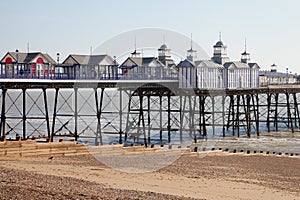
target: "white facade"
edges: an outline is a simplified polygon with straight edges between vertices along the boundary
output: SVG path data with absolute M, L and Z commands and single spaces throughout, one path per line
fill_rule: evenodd
M 225 74 L 226 74 L 225 78 L 227 85 L 226 87 L 229 88 L 249 88 L 253 86 L 251 85 L 256 85 L 256 79 L 255 74 L 252 73 L 252 70 L 248 64 L 240 62 L 229 62 L 224 64 L 225 68 Z
M 283 73 L 275 71 L 261 71 L 259 74 L 259 80 L 260 86 L 277 85 L 293 84 L 297 83 L 297 76 L 292 74 Z
M 211 88 L 215 89 L 219 88 L 223 88 L 225 87 L 224 80 L 224 67 L 211 61 L 206 60 L 204 61 L 196 61 L 197 75 L 197 88 Z
M 177 65 L 178 71 L 179 88 L 186 88 L 188 89 L 197 88 L 197 70 L 194 64 L 190 61 L 186 59 L 187 60 L 182 61 Z
M 212 89 L 229 88 L 233 89 L 238 88 L 247 88 L 258 87 L 259 85 L 258 73 L 260 68 L 257 63 L 250 63 L 250 54 L 246 52 L 242 53 L 241 61 L 229 62 L 229 58 L 227 56 L 227 48 L 220 39 L 214 46 L 214 54 L 211 60 L 204 60 L 194 61 L 196 51 L 192 49 L 188 50 L 188 54 L 187 59 L 179 63 L 177 67 L 179 71 L 179 88 L 195 88 Z

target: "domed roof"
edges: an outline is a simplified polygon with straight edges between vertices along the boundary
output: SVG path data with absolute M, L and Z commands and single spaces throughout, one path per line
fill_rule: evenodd
M 167 50 L 168 49 L 166 45 L 167 44 L 162 44 L 159 49 L 160 50 Z
M 215 47 L 224 47 L 224 45 L 222 41 L 218 41 L 214 46 Z

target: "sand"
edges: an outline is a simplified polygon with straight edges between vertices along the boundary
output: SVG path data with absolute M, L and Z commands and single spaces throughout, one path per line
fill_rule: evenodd
M 49 160 L 48 157 L 22 157 L 10 158 L 4 157 L 0 158 L 0 178 L 1 182 L 0 195 L 0 199 L 188 199 L 192 198 L 199 199 L 300 199 L 300 158 L 252 155 L 244 156 L 221 154 L 199 157 L 197 153 L 188 153 L 179 158 L 176 162 L 164 168 L 154 172 L 140 173 L 126 173 L 113 169 L 102 164 L 91 156 L 68 156 L 70 157 L 59 156 Z

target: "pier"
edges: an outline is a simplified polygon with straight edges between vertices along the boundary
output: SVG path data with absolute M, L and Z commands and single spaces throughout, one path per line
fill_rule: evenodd
M 177 80 L 82 80 L 20 79 L 1 79 L 0 83 L 1 95 L 1 121 L 0 126 L 1 136 L 13 140 L 20 138 L 25 139 L 44 139 L 48 141 L 53 141 L 57 138 L 69 137 L 77 141 L 82 138 L 90 138 L 98 145 L 107 143 L 104 137 L 109 136 L 118 136 L 118 143 L 141 141 L 146 146 L 153 144 L 168 144 L 172 142 L 172 134 L 177 133 L 176 139 L 182 142 L 186 134 L 196 143 L 199 139 L 214 136 L 221 137 L 247 135 L 248 137 L 257 136 L 263 131 L 296 130 L 300 127 L 299 100 L 300 87 L 296 85 L 283 85 L 255 88 L 221 89 L 179 89 Z

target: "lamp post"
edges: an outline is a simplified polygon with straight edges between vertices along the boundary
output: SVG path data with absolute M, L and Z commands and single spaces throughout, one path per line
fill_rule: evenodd
M 17 48 L 15 52 L 16 52 L 16 63 L 17 77 L 19 72 L 18 65 L 18 58 L 19 54 L 18 56 L 19 51 Z M 13 74 L 14 76 L 14 71 Z
M 55 54 L 57 55 L 57 70 L 56 71 L 60 77 L 59 73 L 60 74 L 59 61 L 59 59 L 60 53 Z M 54 69 L 54 71 L 55 71 L 55 70 Z
M 286 83 L 287 85 L 289 81 L 288 80 L 288 68 L 286 68 Z

